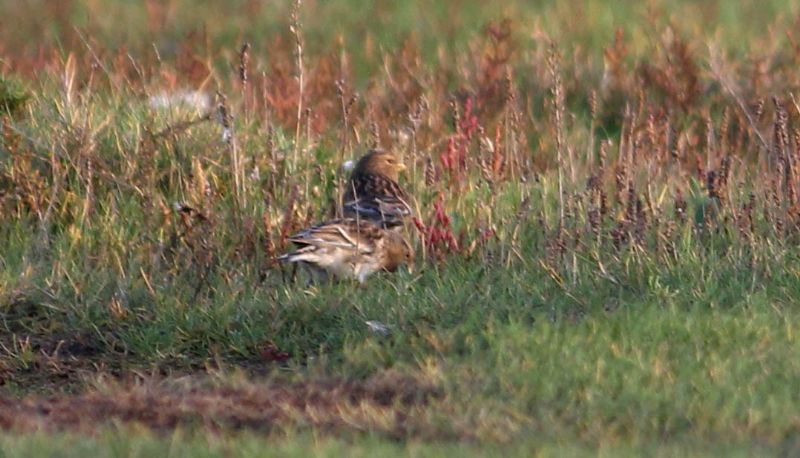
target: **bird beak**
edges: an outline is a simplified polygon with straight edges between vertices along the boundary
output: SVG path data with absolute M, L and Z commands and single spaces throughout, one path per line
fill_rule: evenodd
M 408 168 L 404 165 L 406 164 L 400 163 L 398 162 L 397 168 L 399 172 L 402 172 L 406 170 Z

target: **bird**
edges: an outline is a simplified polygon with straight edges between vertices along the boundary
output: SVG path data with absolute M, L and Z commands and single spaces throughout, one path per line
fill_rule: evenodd
M 404 219 L 412 214 L 412 210 L 408 202 L 408 195 L 398 183 L 400 172 L 405 171 L 405 166 L 391 153 L 377 149 L 372 149 L 356 162 L 342 199 L 343 213 L 345 217 L 361 219 L 375 223 L 386 229 L 395 229 L 403 227 Z
M 287 238 L 299 248 L 294 251 L 281 255 L 277 259 L 284 262 L 299 263 L 309 268 L 323 280 L 333 277 L 340 279 L 354 279 L 363 284 L 368 277 L 379 271 L 395 272 L 402 264 L 412 268 L 415 255 L 412 245 L 398 232 L 385 229 L 373 223 L 352 218 L 344 218 L 327 221 L 307 228 Z

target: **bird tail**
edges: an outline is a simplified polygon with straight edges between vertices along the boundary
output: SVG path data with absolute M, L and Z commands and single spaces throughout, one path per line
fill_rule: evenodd
M 292 263 L 294 262 L 313 261 L 317 258 L 313 253 L 316 247 L 308 246 L 303 248 L 287 253 L 281 255 L 273 258 L 273 260 L 281 262 L 287 262 Z

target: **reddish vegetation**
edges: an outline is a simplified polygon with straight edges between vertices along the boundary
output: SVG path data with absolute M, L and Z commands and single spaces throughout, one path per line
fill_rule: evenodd
M 322 196 L 342 195 L 335 170 L 361 147 L 379 145 L 400 154 L 411 172 L 405 179 L 419 210 L 414 221 L 426 259 L 437 263 L 451 256 L 481 256 L 487 265 L 521 257 L 522 229 L 544 235 L 523 256 L 534 257 L 558 284 L 577 261 L 631 249 L 673 256 L 677 239 L 689 224 L 699 234 L 730 231 L 745 248 L 761 238 L 792 241 L 800 238 L 800 126 L 800 105 L 795 98 L 800 50 L 789 33 L 790 46 L 776 47 L 773 55 L 730 64 L 716 54 L 707 59 L 706 44 L 667 27 L 653 50 L 638 60 L 628 52 L 628 38 L 620 31 L 603 54 L 603 66 L 578 50 L 562 61 L 558 47 L 540 30 L 519 31 L 510 19 L 487 25 L 472 52 L 427 67 L 413 38 L 380 56 L 380 71 L 359 90 L 347 51 L 303 55 L 301 32 L 231 49 L 201 49 L 206 40 L 200 33 L 186 36 L 169 57 L 104 48 L 65 22 L 63 48 L 40 49 L 35 56 L 0 42 L 0 70 L 21 78 L 35 75 L 47 84 L 57 82 L 70 110 L 93 112 L 92 97 L 73 96 L 112 94 L 142 101 L 158 91 L 207 90 L 211 78 L 219 92 L 216 106 L 196 116 L 167 121 L 144 112 L 128 149 L 108 146 L 133 133 L 116 118 L 103 134 L 101 119 L 86 119 L 86 125 L 39 113 L 43 133 L 28 130 L 8 113 L 0 113 L 0 138 L 10 160 L 0 170 L 0 224 L 31 218 L 41 230 L 44 246 L 62 231 L 75 230 L 75 251 L 90 253 L 79 265 L 120 276 L 126 262 L 110 265 L 109 259 L 137 261 L 127 278 L 141 277 L 144 302 L 157 295 L 150 279 L 163 280 L 161 292 L 190 283 L 192 304 L 212 290 L 215 275 L 229 285 L 250 280 L 242 273 L 258 262 L 261 281 L 279 280 L 272 258 L 286 246 L 288 234 L 326 215 Z M 278 423 L 298 420 L 325 428 L 345 427 L 342 410 L 372 407 L 393 417 L 390 434 L 409 430 L 414 420 L 407 413 L 437 396 L 439 391 L 409 378 L 386 377 L 363 382 L 332 381 L 257 385 L 236 388 L 148 386 L 62 397 L 0 398 L 0 427 L 7 429 L 86 429 L 113 420 L 160 429 L 196 424 L 219 428 L 268 430 Z M 0 359 L 0 385 L 68 392 L 85 375 L 127 375 L 123 349 L 110 348 L 91 335 L 30 336 L 51 331 L 40 322 L 58 316 L 10 293 L 0 303 L 4 329 L 0 342 L 8 351 Z M 89 300 L 60 268 L 32 269 L 51 272 L 29 282 L 48 296 L 53 284 L 64 285 L 56 298 L 74 297 L 107 305 L 110 323 L 135 317 L 145 323 L 150 311 L 127 306 L 121 294 L 101 292 Z M 100 204 L 107 195 L 129 195 L 141 238 L 129 244 L 82 232 L 99 225 Z M 257 347 L 251 356 L 265 368 L 300 357 L 273 346 Z M 227 133 L 224 144 L 198 144 L 205 137 L 188 135 L 216 121 Z M 153 33 L 163 30 L 168 13 L 154 1 L 146 2 Z M 56 17 L 66 17 L 70 2 L 46 2 Z M 234 73 L 211 63 L 226 56 Z M 519 199 L 505 199 L 504 187 L 519 190 Z M 187 199 L 176 206 L 168 200 L 177 194 Z M 499 215 L 500 200 L 515 200 Z M 516 53 L 521 35 L 529 49 Z M 536 183 L 544 175 L 549 186 Z
M 442 258 L 446 253 L 458 251 L 458 243 L 452 231 L 449 217 L 445 212 L 442 202 L 442 196 L 438 200 L 433 203 L 433 209 L 430 221 L 427 225 L 417 218 L 414 219 L 414 223 L 417 229 L 420 233 L 425 250 L 436 258 Z
M 287 352 L 279 350 L 276 346 L 272 345 L 267 345 L 260 353 L 261 359 L 265 362 L 284 362 L 288 361 L 292 356 Z
M 710 73 L 704 66 L 706 44 L 667 26 L 653 52 L 636 59 L 629 51 L 629 38 L 620 31 L 605 50 L 601 70 L 598 55 L 561 59 L 558 47 L 539 29 L 526 53 L 518 52 L 520 31 L 511 19 L 488 24 L 469 53 L 452 62 L 467 62 L 455 71 L 445 62 L 440 69 L 424 64 L 416 41 L 407 39 L 397 51 L 382 55 L 381 70 L 359 94 L 347 52 L 306 54 L 300 63 L 297 58 L 302 37 L 275 36 L 272 42 L 226 50 L 203 50 L 213 56 L 228 53 L 235 73 L 208 69 L 212 60 L 195 46 L 204 37 L 188 36 L 176 48 L 175 55 L 155 65 L 147 55 L 133 62 L 122 49 L 118 54 L 99 45 L 70 47 L 66 63 L 55 50 L 46 50 L 38 60 L 11 55 L 2 65 L 9 73 L 68 76 L 71 89 L 95 93 L 120 91 L 144 98 L 155 91 L 197 87 L 212 73 L 219 73 L 221 95 L 216 111 L 152 132 L 144 121 L 140 157 L 121 170 L 89 149 L 71 152 L 76 169 L 47 170 L 29 144 L 4 119 L 3 140 L 15 158 L 10 170 L 0 170 L 0 209 L 4 215 L 39 215 L 54 204 L 61 216 L 70 191 L 50 192 L 54 178 L 74 172 L 98 195 L 118 186 L 144 190 L 145 233 L 170 235 L 164 245 L 140 245 L 139 258 L 161 258 L 165 263 L 145 270 L 148 278 L 176 272 L 195 272 L 198 295 L 218 267 L 260 262 L 264 278 L 275 266 L 270 260 L 285 247 L 287 234 L 333 213 L 321 190 L 334 188 L 335 169 L 361 146 L 379 145 L 403 155 L 411 171 L 406 186 L 418 200 L 417 229 L 432 260 L 455 254 L 472 254 L 497 227 L 517 228 L 539 222 L 548 241 L 543 253 L 590 252 L 589 240 L 618 249 L 650 240 L 669 244 L 683 222 L 670 217 L 698 182 L 692 201 L 714 200 L 716 210 L 702 213 L 703 223 L 734 221 L 746 238 L 753 225 L 747 223 L 757 207 L 775 219 L 774 235 L 783 239 L 800 224 L 797 197 L 798 105 L 786 88 L 798 85 L 792 62 L 800 61 L 797 47 L 778 48 L 767 72 L 759 62 L 730 65 L 720 56 L 710 56 Z M 191 127 L 216 120 L 230 128 L 232 113 L 239 149 L 231 154 L 231 170 L 210 167 L 221 159 L 197 156 L 185 181 L 160 183 L 161 172 L 150 168 L 163 151 L 175 149 Z M 519 209 L 525 220 L 509 222 L 510 217 L 495 214 L 492 208 L 506 183 L 531 182 L 557 169 L 559 184 L 559 219 L 555 221 L 540 207 L 537 214 Z M 181 187 L 193 212 L 175 216 L 156 189 Z M 232 194 L 251 203 L 261 199 L 275 212 L 258 215 L 239 215 L 225 198 Z M 486 182 L 493 194 L 468 209 L 461 198 Z M 318 148 L 339 151 L 325 163 L 306 162 Z M 749 210 L 736 190 L 758 182 Z M 277 144 L 278 131 L 297 142 L 289 151 Z M 97 58 L 106 63 L 107 79 L 95 76 Z M 259 178 L 243 193 L 244 176 L 255 172 Z M 84 216 L 91 217 L 96 199 L 86 199 Z M 162 15 L 148 11 L 157 31 Z M 517 234 L 498 234 L 498 238 L 516 243 Z M 552 257 L 546 263 L 557 269 L 558 260 Z M 235 250 L 222 247 L 233 241 Z M 301 89 L 298 72 L 305 78 Z

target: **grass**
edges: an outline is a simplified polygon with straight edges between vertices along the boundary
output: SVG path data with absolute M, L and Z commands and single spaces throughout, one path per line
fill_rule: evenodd
M 0 87 L 8 87 L 0 122 L 0 448 L 7 455 L 342 455 L 454 455 L 458 454 L 625 455 L 796 454 L 798 355 L 796 299 L 800 293 L 798 148 L 800 115 L 792 2 L 705 2 L 631 2 L 612 10 L 593 0 L 576 7 L 484 2 L 470 9 L 457 2 L 378 3 L 372 9 L 345 0 L 300 5 L 293 34 L 290 4 L 262 6 L 253 2 L 131 5 L 125 2 L 16 3 L 0 1 L 0 12 L 18 8 L 19 27 L 0 29 Z M 305 287 L 271 259 L 287 248 L 287 234 L 332 215 L 345 177 L 340 165 L 375 144 L 395 151 L 409 168 L 402 182 L 414 197 L 417 220 L 407 228 L 419 256 L 415 271 L 374 277 L 363 288 L 349 282 Z M 388 325 L 387 335 L 371 331 L 368 320 Z M 237 53 L 245 39 L 253 44 L 246 59 Z
M 38 436 L 27 438 L 23 441 L 13 438 L 6 441 L 0 441 L 9 456 L 39 456 L 43 454 L 63 456 L 133 456 L 238 456 L 340 456 L 344 454 L 357 457 L 366 456 L 452 456 L 478 452 L 483 455 L 538 456 L 632 456 L 644 454 L 651 456 L 703 456 L 713 453 L 725 452 L 726 456 L 741 457 L 763 454 L 765 450 L 751 444 L 725 444 L 714 450 L 703 449 L 702 444 L 675 443 L 656 448 L 630 446 L 603 448 L 599 450 L 590 450 L 573 445 L 533 441 L 513 447 L 481 446 L 458 444 L 428 444 L 417 442 L 403 444 L 369 436 L 355 443 L 347 440 L 308 436 L 301 436 L 295 440 L 278 440 L 271 442 L 267 448 L 262 440 L 251 436 L 237 437 L 233 439 L 207 439 L 189 436 L 183 433 L 175 433 L 171 437 L 158 439 L 146 434 L 132 437 L 110 431 L 98 438 L 87 439 L 60 435 L 54 436 Z

